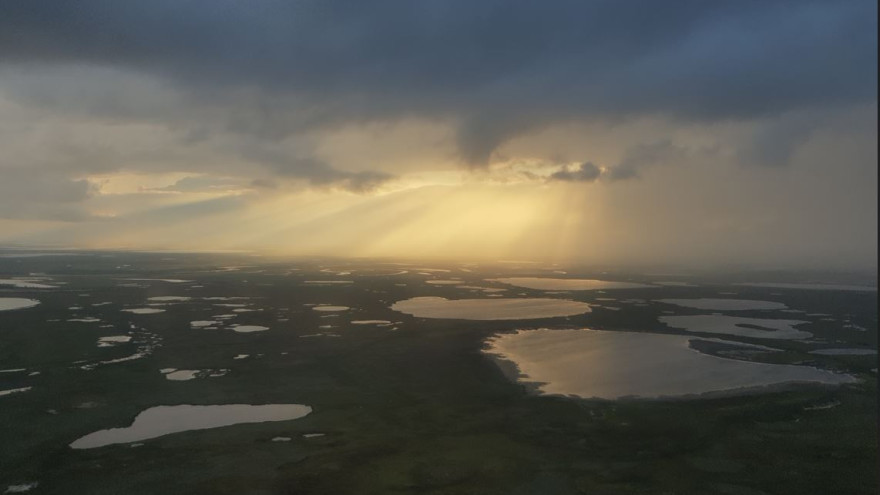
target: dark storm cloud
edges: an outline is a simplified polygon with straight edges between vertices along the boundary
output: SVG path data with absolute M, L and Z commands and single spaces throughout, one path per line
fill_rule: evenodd
M 121 2 L 113 0 L 73 0 L 62 2 L 7 1 L 0 4 L 0 56 L 7 64 L 50 63 L 92 64 L 148 73 L 172 81 L 189 94 L 190 104 L 231 109 L 226 129 L 273 138 L 344 123 L 416 117 L 450 119 L 459 125 L 458 151 L 465 162 L 484 165 L 497 147 L 514 136 L 558 122 L 659 115 L 692 123 L 764 118 L 799 109 L 873 101 L 876 96 L 876 2 L 870 1 L 596 1 L 457 1 L 435 2 L 383 1 L 235 1 L 156 0 L 148 2 Z M 317 166 L 318 177 L 330 173 Z M 113 105 L 99 110 L 114 113 Z
M 651 143 L 635 145 L 626 148 L 623 158 L 619 164 L 609 169 L 608 178 L 612 180 L 620 180 L 636 178 L 640 176 L 641 170 L 647 167 L 658 165 L 667 164 L 673 161 L 682 159 L 686 154 L 686 150 L 673 144 L 668 140 Z
M 305 179 L 312 185 L 338 187 L 354 192 L 367 192 L 392 179 L 392 175 L 386 173 L 373 171 L 353 172 L 339 170 L 318 159 L 309 156 L 299 157 L 264 143 L 253 142 L 239 147 L 242 157 L 251 162 L 259 163 L 281 177 Z
M 563 169 L 550 175 L 549 179 L 554 181 L 577 182 L 593 182 L 597 180 L 602 173 L 601 168 L 591 162 L 586 162 L 581 164 L 574 170 Z
M 0 179 L 0 218 L 29 219 L 37 218 L 62 221 L 74 221 L 87 219 L 91 216 L 77 204 L 88 198 L 93 191 L 87 180 L 72 180 L 55 175 L 22 168 L 3 169 Z
M 829 119 L 829 115 L 798 115 L 796 116 L 787 116 L 756 126 L 750 138 L 737 149 L 736 158 L 742 164 L 748 166 L 765 166 L 769 167 L 782 166 L 789 164 L 797 147 L 808 141 L 815 130 L 820 127 L 823 122 Z

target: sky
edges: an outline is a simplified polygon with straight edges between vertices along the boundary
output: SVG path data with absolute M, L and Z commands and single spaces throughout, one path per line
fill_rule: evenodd
M 588 264 L 864 268 L 877 267 L 877 4 L 874 0 L 570 1 L 481 0 L 409 1 L 153 0 L 147 3 L 106 0 L 33 1 L 9 0 L 0 5 L 0 244 L 112 249 L 245 250 L 271 254 L 470 259 L 525 259 Z

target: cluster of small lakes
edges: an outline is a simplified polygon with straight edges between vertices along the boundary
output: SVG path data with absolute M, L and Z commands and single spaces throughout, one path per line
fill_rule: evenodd
M 38 403 L 47 404 L 64 393 L 53 389 L 50 376 L 113 376 L 114 371 L 145 372 L 145 365 L 171 387 L 221 383 L 261 360 L 295 358 L 291 338 L 331 356 L 336 342 L 410 334 L 451 321 L 457 328 L 483 329 L 476 352 L 528 395 L 601 402 L 706 400 L 717 397 L 752 397 L 804 386 L 840 387 L 873 380 L 876 373 L 876 305 L 870 322 L 863 315 L 822 313 L 790 303 L 803 294 L 827 294 L 842 300 L 852 295 L 876 297 L 876 288 L 870 285 L 743 281 L 714 284 L 686 277 L 582 278 L 554 267 L 542 268 L 528 265 L 489 270 L 473 264 L 426 268 L 418 264 L 327 263 L 166 268 L 157 257 L 147 269 L 122 264 L 100 273 L 76 271 L 74 258 L 56 271 L 38 264 L 39 258 L 8 258 L 1 267 L 0 310 L 0 385 L 0 408 L 46 389 Z M 302 421 L 317 411 L 311 403 L 242 401 L 189 404 L 172 392 L 173 402 L 148 404 L 122 424 L 117 421 L 73 437 L 46 438 L 44 443 L 62 442 L 71 450 L 92 450 L 114 445 L 137 447 L 172 434 L 247 424 Z M 30 476 L 4 472 L 8 493 L 38 490 L 48 484 L 31 471 Z M 28 331 L 39 325 L 35 339 L 51 339 L 60 334 L 69 347 L 52 350 L 52 355 L 29 362 L 40 342 L 26 342 Z M 606 324 L 633 312 L 643 321 L 650 310 L 650 326 Z M 192 365 L 185 357 L 195 349 L 223 359 L 190 359 L 210 366 Z M 317 441 L 326 435 L 324 430 L 299 430 L 301 441 Z M 279 286 L 299 296 L 286 302 L 272 295 Z M 253 339 L 285 333 L 284 346 Z M 30 412 L 60 417 L 63 406 Z M 291 436 L 272 436 L 272 443 L 291 444 Z M 71 407 L 86 413 L 97 404 L 81 403 Z M 91 338 L 88 350 L 81 340 Z

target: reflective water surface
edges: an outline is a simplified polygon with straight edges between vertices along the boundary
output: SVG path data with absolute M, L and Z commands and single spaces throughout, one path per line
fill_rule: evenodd
M 230 404 L 226 405 L 184 405 L 152 407 L 138 414 L 131 426 L 101 430 L 84 436 L 69 445 L 75 449 L 89 449 L 113 444 L 134 442 L 185 431 L 207 429 L 245 423 L 293 420 L 307 415 L 313 410 L 309 406 L 297 404 L 271 404 L 263 405 Z
M 560 330 L 538 329 L 498 335 L 488 340 L 487 352 L 514 363 L 520 371 L 519 381 L 536 383 L 539 391 L 548 394 L 573 395 L 586 398 L 618 399 L 628 397 L 656 398 L 703 394 L 709 392 L 752 388 L 791 382 L 812 382 L 835 384 L 854 382 L 854 377 L 805 366 L 768 364 L 722 358 L 701 353 L 689 346 L 690 336 L 591 330 Z
M 493 299 L 462 299 L 452 300 L 439 297 L 417 297 L 397 302 L 390 307 L 397 311 L 418 317 L 478 320 L 502 320 L 531 319 L 568 316 L 591 312 L 590 306 L 585 303 L 562 299 L 528 298 L 506 299 L 499 298 Z

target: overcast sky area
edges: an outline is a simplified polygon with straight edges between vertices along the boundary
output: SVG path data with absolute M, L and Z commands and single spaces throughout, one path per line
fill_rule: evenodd
M 761 267 L 872 268 L 877 266 L 877 4 L 874 0 L 720 1 L 374 1 L 150 0 L 6 1 L 0 2 L 0 244 L 141 249 L 247 250 L 281 254 L 539 260 L 609 264 L 752 265 Z

